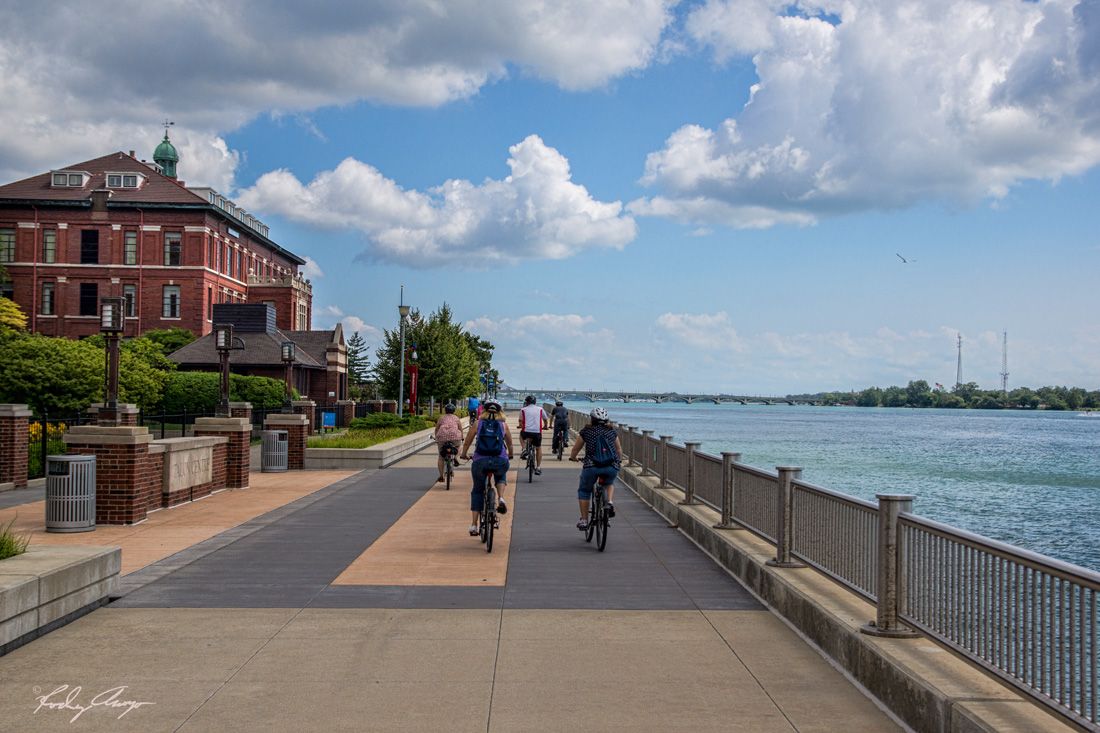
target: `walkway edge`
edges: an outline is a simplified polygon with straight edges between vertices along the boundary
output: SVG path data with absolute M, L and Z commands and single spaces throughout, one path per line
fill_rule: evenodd
M 875 608 L 813 569 L 776 569 L 765 564 L 775 554 L 774 546 L 746 531 L 714 530 L 720 514 L 704 505 L 681 505 L 682 491 L 660 488 L 657 481 L 625 467 L 619 475 L 624 484 L 717 561 L 856 680 L 908 726 L 920 733 L 985 733 L 995 731 L 1067 731 L 1080 730 L 933 641 L 924 638 L 908 640 L 874 638 L 860 633 L 859 626 L 875 616 Z

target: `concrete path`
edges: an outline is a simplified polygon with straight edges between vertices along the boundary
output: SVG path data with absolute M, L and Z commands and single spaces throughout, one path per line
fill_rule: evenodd
M 435 484 L 434 456 L 421 454 L 393 468 L 347 478 L 222 539 L 220 535 L 131 575 L 142 578 L 124 598 L 0 659 L 0 729 L 88 731 L 564 731 L 568 730 L 699 731 L 891 731 L 899 728 L 849 682 L 675 530 L 620 486 L 606 553 L 598 553 L 575 528 L 577 465 L 548 460 L 541 478 L 509 488 L 511 525 L 490 556 L 467 534 L 469 490 L 457 486 L 448 493 Z M 410 562 L 420 544 L 427 561 Z M 482 560 L 485 573 L 470 572 Z

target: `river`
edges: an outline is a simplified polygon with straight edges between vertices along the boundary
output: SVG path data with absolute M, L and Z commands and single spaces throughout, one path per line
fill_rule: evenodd
M 701 450 L 716 455 L 723 451 L 741 451 L 743 463 L 772 470 L 777 465 L 801 465 L 805 481 L 872 501 L 876 493 L 905 493 L 914 495 L 914 513 L 1089 568 L 1100 571 L 1100 414 L 1045 411 L 1003 411 L 753 405 L 601 402 L 614 421 L 674 436 L 673 441 L 700 440 Z M 569 401 L 567 407 L 587 412 L 595 403 Z

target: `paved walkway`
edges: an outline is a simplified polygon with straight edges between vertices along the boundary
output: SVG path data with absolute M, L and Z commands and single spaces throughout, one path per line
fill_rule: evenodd
M 348 477 L 126 576 L 127 596 L 0 659 L 0 729 L 18 731 L 358 731 L 371 730 L 521 731 L 554 730 L 891 731 L 899 729 L 850 683 L 674 529 L 620 486 L 606 553 L 600 553 L 574 528 L 576 465 L 549 460 L 541 477 L 509 487 L 511 531 L 502 532 L 491 556 L 466 532 L 469 478 L 464 466 L 451 492 L 435 484 L 434 456 L 419 454 L 392 468 Z M 95 706 L 83 713 L 40 706 L 38 700 L 88 705 L 97 694 L 123 686 L 115 701 L 154 703 L 134 708 Z

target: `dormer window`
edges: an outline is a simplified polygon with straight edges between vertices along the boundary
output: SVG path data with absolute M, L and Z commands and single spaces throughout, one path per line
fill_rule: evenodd
M 119 173 L 108 173 L 106 177 L 108 188 L 139 188 L 145 177 L 139 174 Z
M 57 171 L 52 172 L 51 181 L 53 187 L 65 187 L 82 188 L 90 177 L 88 173 L 77 171 Z

